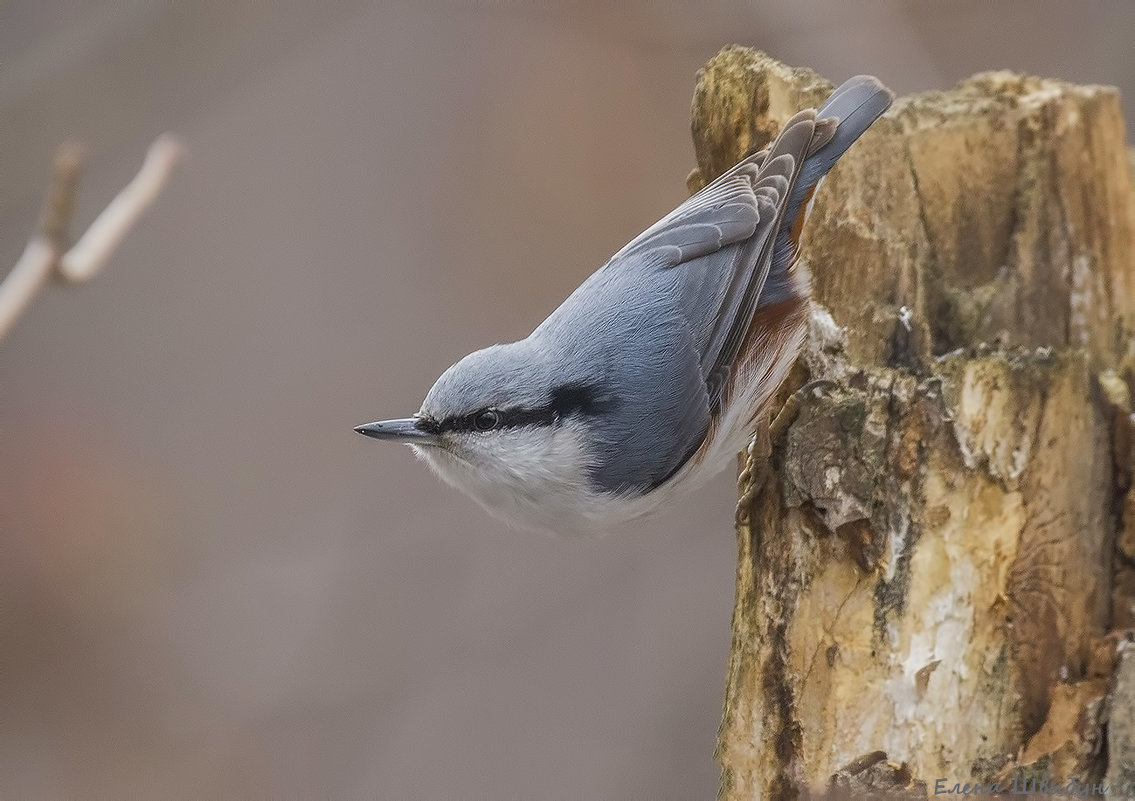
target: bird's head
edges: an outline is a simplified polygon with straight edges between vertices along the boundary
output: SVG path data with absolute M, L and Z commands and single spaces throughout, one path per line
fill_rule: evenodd
M 515 523 L 512 506 L 555 507 L 557 495 L 578 498 L 588 492 L 589 474 L 595 459 L 589 436 L 590 425 L 606 406 L 596 383 L 558 375 L 552 358 L 528 341 L 494 346 L 470 354 L 445 371 L 427 394 L 418 413 L 409 418 L 382 421 L 359 426 L 355 430 L 369 437 L 408 444 L 444 480 L 469 494 L 494 513 Z

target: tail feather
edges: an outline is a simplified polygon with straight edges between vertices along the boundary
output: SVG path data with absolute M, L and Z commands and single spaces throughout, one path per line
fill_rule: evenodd
M 813 183 L 819 180 L 834 164 L 838 159 L 887 109 L 893 101 L 893 94 L 874 77 L 862 75 L 850 79 L 840 86 L 816 113 L 819 119 L 834 118 L 839 121 L 831 140 L 807 160 L 803 169 Z
M 787 203 L 774 246 L 768 278 L 761 294 L 760 306 L 772 304 L 798 294 L 798 283 L 804 278 L 792 275 L 800 234 L 808 214 L 811 199 L 825 176 L 844 153 L 886 110 L 893 102 L 893 94 L 873 76 L 860 75 L 849 79 L 834 91 L 817 112 L 817 135 L 809 152 L 800 168 L 792 193 Z M 834 130 L 829 127 L 828 120 L 835 120 Z

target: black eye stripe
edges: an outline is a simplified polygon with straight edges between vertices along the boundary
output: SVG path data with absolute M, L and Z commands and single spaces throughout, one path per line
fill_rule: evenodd
M 575 383 L 558 386 L 551 393 L 551 408 L 557 412 L 561 417 L 566 417 L 576 413 L 581 413 L 588 416 L 593 416 L 614 405 L 614 399 L 608 396 L 603 397 L 596 386 L 592 385 Z
M 568 384 L 557 387 L 552 391 L 549 403 L 537 408 L 502 408 L 480 409 L 470 413 L 438 420 L 423 418 L 417 424 L 422 430 L 436 434 L 452 431 L 479 432 L 526 426 L 551 426 L 574 414 L 591 416 L 613 406 L 613 399 L 602 399 L 595 386 L 582 384 Z M 494 426 L 485 427 L 483 416 L 487 413 L 495 413 L 497 420 Z

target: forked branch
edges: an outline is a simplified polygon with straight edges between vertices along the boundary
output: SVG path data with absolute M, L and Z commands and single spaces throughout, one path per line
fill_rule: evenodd
M 68 283 L 79 283 L 97 275 L 126 235 L 158 197 L 183 154 L 183 148 L 177 137 L 167 133 L 155 140 L 148 150 L 140 170 L 130 183 L 110 202 L 72 247 L 68 235 L 77 187 L 84 159 L 81 147 L 72 141 L 62 145 L 57 153 L 52 184 L 46 199 L 38 230 L 28 243 L 22 255 L 0 286 L 0 341 L 6 336 L 35 296 L 52 277 Z

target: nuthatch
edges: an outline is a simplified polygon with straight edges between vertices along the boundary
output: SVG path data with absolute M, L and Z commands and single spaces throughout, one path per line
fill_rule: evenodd
M 370 423 L 354 429 L 365 436 L 406 443 L 444 480 L 469 494 L 495 516 L 520 527 L 571 533 L 593 532 L 639 516 L 700 485 L 726 467 L 769 413 L 771 400 L 798 355 L 807 328 L 810 278 L 796 258 L 801 231 L 819 182 L 839 158 L 889 106 L 894 96 L 875 77 L 858 76 L 842 84 L 818 110 L 808 108 L 791 118 L 768 149 L 744 159 L 617 252 L 524 340 L 477 350 L 444 371 L 414 417 Z

